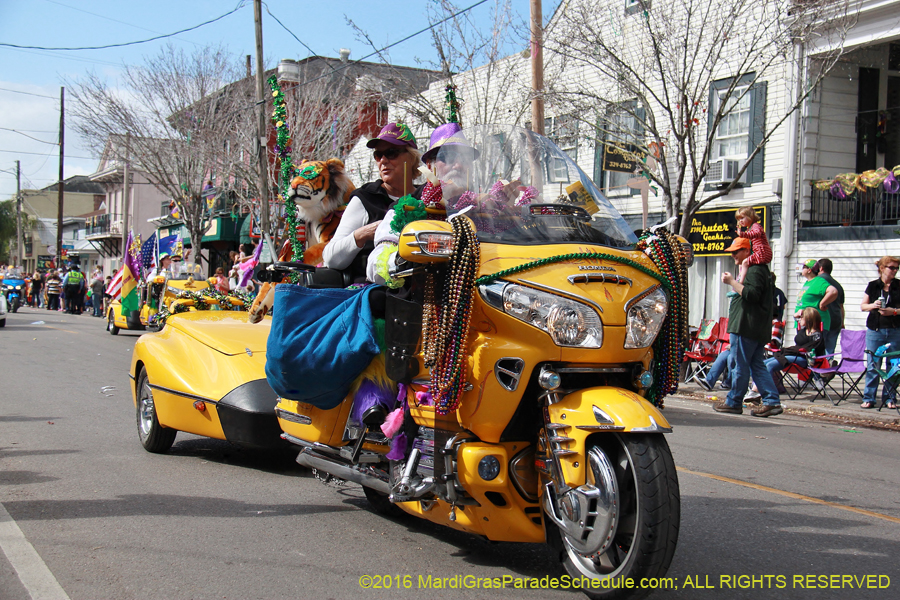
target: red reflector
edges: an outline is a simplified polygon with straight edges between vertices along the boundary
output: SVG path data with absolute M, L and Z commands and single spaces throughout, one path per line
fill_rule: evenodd
M 426 248 L 429 253 L 435 253 L 439 250 L 441 245 L 439 241 L 436 237 L 430 237 L 428 239 Z
M 204 401 L 202 401 L 198 400 L 193 403 L 193 407 L 197 410 L 201 412 L 203 412 L 206 410 L 206 406 Z

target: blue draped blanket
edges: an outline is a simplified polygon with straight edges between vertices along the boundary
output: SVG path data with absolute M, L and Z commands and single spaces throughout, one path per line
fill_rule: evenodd
M 296 285 L 278 285 L 275 291 L 272 326 L 267 345 L 266 375 L 269 384 L 280 397 L 308 403 L 323 409 L 335 408 L 348 394 L 352 384 L 380 351 L 376 338 L 369 296 L 375 286 L 368 286 L 360 290 L 328 289 L 311 289 Z

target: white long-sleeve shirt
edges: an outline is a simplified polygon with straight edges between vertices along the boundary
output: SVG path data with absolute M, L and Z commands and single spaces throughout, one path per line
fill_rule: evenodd
M 323 250 L 323 263 L 327 268 L 336 269 L 344 269 L 350 266 L 356 256 L 362 248 L 357 246 L 353 233 L 357 229 L 368 224 L 368 214 L 359 197 L 353 197 L 344 212 L 332 238 Z

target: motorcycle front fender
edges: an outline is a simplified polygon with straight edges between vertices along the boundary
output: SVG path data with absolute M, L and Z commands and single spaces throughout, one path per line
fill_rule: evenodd
M 546 408 L 545 419 L 552 452 L 561 471 L 561 476 L 569 487 L 577 487 L 585 483 L 585 449 L 589 435 L 601 433 L 643 434 L 650 433 L 668 433 L 672 431 L 671 426 L 660 410 L 634 392 L 614 387 L 595 387 L 575 391 L 566 395 Z M 553 441 L 554 436 L 568 441 Z

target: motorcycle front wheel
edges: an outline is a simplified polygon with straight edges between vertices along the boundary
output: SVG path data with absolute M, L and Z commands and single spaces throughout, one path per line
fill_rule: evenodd
M 674 555 L 680 524 L 680 495 L 675 465 L 665 438 L 660 434 L 617 434 L 592 436 L 585 450 L 587 454 L 601 452 L 613 467 L 618 489 L 618 522 L 613 541 L 604 553 L 594 558 L 581 554 L 569 543 L 565 532 L 548 520 L 548 540 L 555 549 L 566 572 L 573 578 L 589 578 L 597 581 L 597 587 L 581 586 L 582 591 L 591 599 L 642 598 L 650 594 L 657 586 L 641 588 L 641 581 L 664 576 Z M 594 484 L 602 479 L 588 468 L 587 483 Z M 622 583 L 629 578 L 634 581 L 635 589 L 629 589 Z M 649 586 L 657 582 L 645 582 Z
M 11 312 L 16 314 L 20 304 L 18 298 L 14 298 L 11 302 Z

